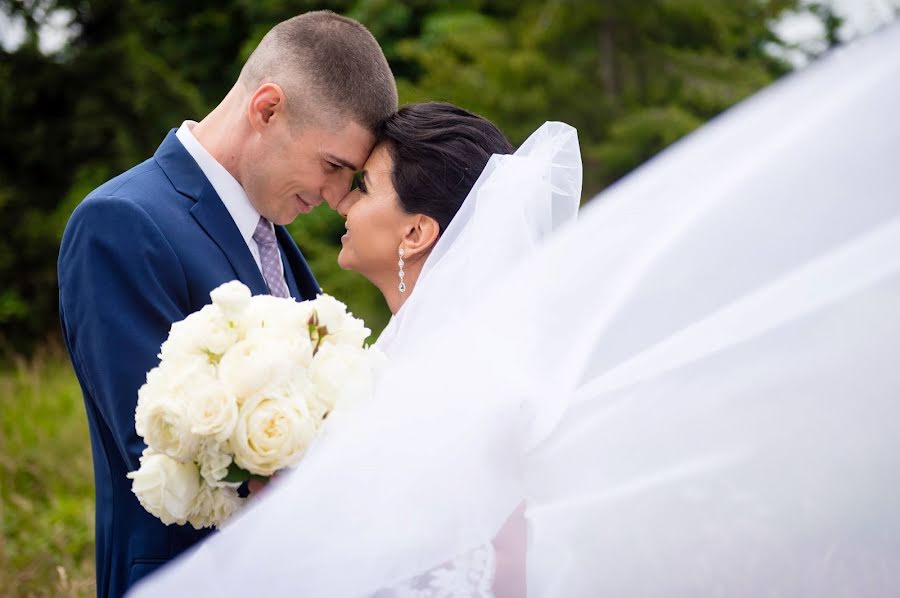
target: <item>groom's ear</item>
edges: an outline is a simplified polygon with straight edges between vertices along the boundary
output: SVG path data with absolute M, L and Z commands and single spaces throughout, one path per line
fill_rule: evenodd
M 404 245 L 408 256 L 412 257 L 422 255 L 427 255 L 436 243 L 440 233 L 440 228 L 436 220 L 429 216 L 422 214 L 417 214 L 407 232 Z
M 280 115 L 284 117 L 285 98 L 283 90 L 279 85 L 272 83 L 266 83 L 258 88 L 251 97 L 248 106 L 248 116 L 254 129 L 260 131 L 270 123 L 273 117 Z

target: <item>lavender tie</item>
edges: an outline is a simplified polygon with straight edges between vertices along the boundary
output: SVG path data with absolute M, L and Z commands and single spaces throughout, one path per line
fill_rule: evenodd
M 258 245 L 263 276 L 268 286 L 270 294 L 277 297 L 288 298 L 290 295 L 283 276 L 279 251 L 273 228 L 270 222 L 261 216 L 252 238 Z

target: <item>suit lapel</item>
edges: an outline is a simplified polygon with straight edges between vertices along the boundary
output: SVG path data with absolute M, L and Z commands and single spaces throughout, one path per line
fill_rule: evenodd
M 268 289 L 263 277 L 238 228 L 224 204 L 194 159 L 177 138 L 176 129 L 172 129 L 153 156 L 176 190 L 197 202 L 190 209 L 190 213 L 200 226 L 218 246 L 232 267 L 238 279 L 248 286 L 253 294 L 267 294 Z
M 176 129 L 172 129 L 153 156 L 177 191 L 197 201 L 190 209 L 191 215 L 221 250 L 233 268 L 239 280 L 248 286 L 253 294 L 268 294 L 268 287 L 244 239 L 224 204 L 193 158 L 177 138 Z M 298 299 L 314 299 L 321 290 L 306 262 L 287 230 L 282 225 L 275 228 L 285 270 L 285 278 L 292 296 Z
M 191 214 L 198 223 L 219 247 L 233 268 L 239 280 L 248 286 L 253 294 L 268 294 L 268 289 L 263 277 L 244 239 L 231 216 L 210 183 L 207 180 L 196 203 L 190 210 Z
M 299 300 L 313 299 L 322 292 L 306 261 L 285 227 L 276 225 L 275 230 L 283 261 L 286 281 L 293 296 Z
M 291 297 L 300 300 L 304 300 L 299 290 L 296 279 L 293 273 L 293 269 L 288 261 L 287 254 L 279 242 L 279 249 L 282 262 L 284 269 L 284 277 L 290 293 Z

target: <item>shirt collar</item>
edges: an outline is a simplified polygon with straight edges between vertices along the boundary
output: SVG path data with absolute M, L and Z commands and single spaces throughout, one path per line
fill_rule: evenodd
M 240 183 L 210 154 L 196 138 L 191 131 L 197 122 L 186 120 L 176 132 L 176 136 L 188 152 L 194 159 L 222 201 L 235 223 L 245 241 L 249 246 L 252 241 L 253 234 L 259 222 L 260 214 L 254 207 Z

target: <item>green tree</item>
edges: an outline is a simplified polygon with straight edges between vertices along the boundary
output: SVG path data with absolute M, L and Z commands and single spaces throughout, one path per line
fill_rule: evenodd
M 585 164 L 585 198 L 591 196 L 697 126 L 773 80 L 789 68 L 765 50 L 780 41 L 771 33 L 772 24 L 784 10 L 798 9 L 798 0 L 599 0 L 593 3 L 576 0 L 347 0 L 331 2 L 267 0 L 215 0 L 141 2 L 137 0 L 0 0 L 0 11 L 24 19 L 27 36 L 23 46 L 0 53 L 0 329 L 0 346 L 25 353 L 57 331 L 55 266 L 60 236 L 71 210 L 94 186 L 150 156 L 167 131 L 186 118 L 202 118 L 228 91 L 248 55 L 271 25 L 306 10 L 329 8 L 363 21 L 379 39 L 396 75 L 402 102 L 445 99 L 491 118 L 518 144 L 544 120 L 562 120 L 578 127 Z M 388 315 L 376 290 L 356 274 L 340 271 L 335 261 L 344 224 L 336 214 L 321 208 L 290 227 L 326 290 L 345 300 L 378 331 Z M 49 56 L 40 52 L 38 31 L 49 15 L 58 10 L 70 11 L 75 36 L 62 50 Z
M 393 45 L 398 58 L 407 63 L 400 80 L 401 96 L 410 101 L 440 98 L 465 106 L 496 121 L 517 143 L 544 120 L 565 120 L 579 129 L 586 170 L 585 197 L 589 197 L 691 130 L 786 72 L 789 67 L 766 52 L 766 45 L 779 42 L 769 29 L 774 19 L 786 9 L 798 8 L 792 0 L 758 1 L 654 0 L 638 3 L 621 0 L 585 3 L 576 0 L 528 1 L 515 3 L 474 3 L 452 4 L 422 15 L 420 23 L 405 25 L 406 37 Z M 387 4 L 367 1 L 367 14 L 379 22 L 376 5 L 386 14 Z
M 26 351 L 57 330 L 55 263 L 63 227 L 72 208 L 97 184 L 147 157 L 166 129 L 186 111 L 201 113 L 204 104 L 195 87 L 187 83 L 178 69 L 147 48 L 136 29 L 128 26 L 132 6 L 127 3 L 83 3 L 73 12 L 80 35 L 58 55 L 46 56 L 39 51 L 37 33 L 40 22 L 20 3 L 3 2 L 0 7 L 8 13 L 27 15 L 27 41 L 13 53 L 0 52 L 0 127 L 4 133 L 0 142 L 0 266 L 0 337 L 19 351 Z

